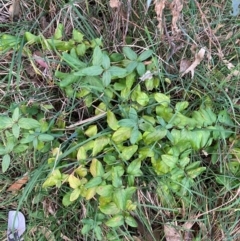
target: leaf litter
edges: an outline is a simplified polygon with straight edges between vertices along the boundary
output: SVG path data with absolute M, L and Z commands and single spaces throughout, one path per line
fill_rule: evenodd
M 194 76 L 194 72 L 197 66 L 200 64 L 204 57 L 206 50 L 203 46 L 195 56 L 195 58 L 194 62 L 181 74 L 181 78 L 182 77 L 188 73 L 191 72 L 191 76 L 192 80 Z M 181 64 L 180 65 L 181 67 Z

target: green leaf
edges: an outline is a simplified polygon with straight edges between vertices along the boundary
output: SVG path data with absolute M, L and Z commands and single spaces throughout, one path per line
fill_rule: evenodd
M 105 87 L 109 86 L 111 82 L 111 77 L 112 79 L 111 74 L 109 70 L 105 71 L 104 70 L 102 77 L 102 82 Z
M 141 169 L 140 171 L 141 165 L 141 159 L 137 159 L 133 161 L 128 165 L 127 169 L 127 173 L 134 176 L 141 176 L 142 174 Z
M 93 148 L 92 155 L 95 156 L 100 152 L 108 145 L 110 141 L 109 137 L 104 136 L 97 138 L 94 142 L 94 146 Z
M 13 150 L 13 152 L 17 154 L 20 153 L 21 153 L 27 150 L 29 146 L 28 145 L 20 144 L 16 146 L 15 146 Z
M 3 173 L 6 172 L 9 167 L 10 163 L 10 159 L 11 159 L 9 154 L 5 154 L 2 159 L 2 171 Z
M 54 137 L 52 135 L 48 134 L 41 134 L 38 136 L 38 140 L 41 141 L 46 142 L 55 140 L 54 139 Z
M 131 200 L 134 193 L 136 192 L 137 188 L 138 187 L 128 187 L 124 190 L 126 191 L 127 200 Z
M 137 112 L 134 108 L 130 107 L 129 114 L 129 118 L 135 121 L 136 123 L 138 120 L 138 116 Z
M 128 59 L 133 61 L 137 60 L 138 57 L 136 53 L 129 47 L 123 47 L 123 52 Z
M 18 122 L 18 124 L 21 128 L 26 129 L 34 129 L 40 127 L 40 123 L 38 121 L 31 118 L 20 118 Z
M 124 58 L 123 54 L 119 53 L 112 53 L 110 56 L 111 61 L 114 62 L 119 62 L 123 60 Z
M 74 189 L 70 196 L 70 201 L 72 202 L 76 200 L 77 198 L 78 200 L 79 195 L 80 197 L 81 191 L 79 188 L 75 188 L 77 189 Z
M 98 241 L 99 239 L 101 241 L 103 237 L 102 236 L 102 230 L 100 226 L 95 226 L 94 228 L 94 232 Z
M 25 32 L 24 35 L 25 39 L 27 40 L 28 44 L 38 43 L 41 39 L 40 36 L 37 36 L 29 32 Z M 17 41 L 16 39 L 15 41 Z
M 95 66 L 101 66 L 102 64 L 103 55 L 101 50 L 99 46 L 96 46 L 94 49 L 93 53 L 93 57 L 92 64 Z
M 85 161 L 87 158 L 87 154 L 85 149 L 84 146 L 82 146 L 78 149 L 77 156 L 77 160 L 80 161 Z
M 136 102 L 142 106 L 146 106 L 148 104 L 149 100 L 149 99 L 148 95 L 144 92 L 139 92 L 137 95 L 136 101 L 138 101 Z
M 186 101 L 181 101 L 183 102 L 178 102 L 175 107 L 175 110 L 179 112 L 183 111 L 184 110 L 188 107 L 189 103 Z
M 124 161 L 128 161 L 130 158 L 131 160 L 131 158 L 137 150 L 138 149 L 138 145 L 131 145 L 133 146 L 128 146 L 123 148 L 121 155 L 121 157 Z
M 78 44 L 76 48 L 76 52 L 78 56 L 84 56 L 86 52 L 87 48 L 87 46 L 83 43 L 79 44 Z
M 62 202 L 62 204 L 66 207 L 67 207 L 73 203 L 70 201 L 71 192 L 66 193 L 63 197 Z
M 163 154 L 165 155 L 161 155 L 161 158 L 164 163 L 165 164 L 172 169 L 175 167 L 178 161 L 178 158 L 174 156 Z
M 12 118 L 5 116 L 0 116 L 0 129 L 6 129 L 12 127 L 12 125 L 14 124 L 14 120 L 13 122 Z
M 196 178 L 198 176 L 207 169 L 205 168 L 207 167 L 197 167 L 199 168 L 192 169 L 188 171 L 187 172 L 188 176 L 192 178 Z
M 116 204 L 112 202 L 105 204 L 100 204 L 99 208 L 101 212 L 107 215 L 114 215 L 119 213 L 120 211 Z
M 110 66 L 110 59 L 107 54 L 103 54 L 102 59 L 102 66 L 106 71 Z
M 76 177 L 72 174 L 71 174 L 68 179 L 69 184 L 71 188 L 75 189 L 82 185 L 82 184 L 79 178 Z
M 116 131 L 114 132 L 112 136 L 112 140 L 117 144 L 121 143 L 130 138 L 131 134 L 131 128 L 127 127 L 121 127 Z
M 95 196 L 96 192 L 96 186 L 92 187 L 90 187 L 85 191 L 84 196 L 86 200 L 90 200 L 91 199 Z M 86 186 L 88 183 L 83 187 L 88 188 Z M 92 183 L 90 186 L 93 185 Z
M 12 127 L 12 132 L 16 139 L 17 138 L 18 140 L 20 132 L 20 128 L 18 124 L 16 123 L 14 123 Z
M 79 177 L 85 177 L 87 175 L 88 171 L 88 169 L 82 165 L 80 165 L 76 170 L 75 168 L 75 173 L 78 174 Z
M 86 189 L 90 188 L 95 187 L 102 183 L 102 178 L 99 176 L 97 176 L 91 179 L 85 184 L 85 188 L 88 188 Z
M 170 170 L 169 166 L 167 165 L 162 161 L 158 159 L 156 159 L 153 157 L 151 157 L 151 161 L 154 169 L 156 173 L 160 175 L 168 173 Z
M 131 132 L 130 141 L 131 144 L 135 144 L 139 139 L 142 139 L 142 135 L 141 132 L 136 128 L 138 127 L 134 127 Z
M 109 110 L 107 112 L 107 122 L 109 127 L 113 130 L 117 130 L 119 128 L 118 121 L 116 118 L 115 114 Z
M 84 35 L 79 31 L 75 29 L 73 29 L 72 34 L 73 40 L 77 42 L 77 43 L 81 43 L 83 40 Z
M 122 186 L 122 179 L 120 175 L 119 171 L 117 167 L 113 167 L 112 170 L 112 185 L 116 188 L 118 188 Z
M 33 134 L 31 134 L 27 133 L 27 135 L 26 133 L 20 141 L 21 144 L 26 144 L 31 142 L 35 139 L 35 135 Z
M 169 96 L 166 95 L 161 93 L 155 93 L 154 96 L 155 100 L 162 105 L 166 107 L 169 106 L 170 102 L 170 100 Z
M 7 153 L 6 148 L 4 146 L 0 145 L 0 155 L 3 155 Z
M 87 67 L 82 69 L 79 71 L 74 73 L 74 75 L 79 76 L 98 76 L 102 74 L 103 70 L 104 69 L 100 66 L 90 66 L 92 67 Z
M 115 66 L 111 66 L 108 70 L 110 73 L 112 77 L 117 77 L 121 78 L 125 76 L 127 74 L 127 70 L 126 69 Z
M 121 215 L 116 215 L 110 219 L 105 223 L 108 227 L 114 227 L 112 228 L 117 227 L 118 227 L 124 224 L 124 217 Z
M 138 224 L 134 218 L 130 216 L 126 216 L 125 218 L 125 222 L 131 227 L 135 228 L 138 227 Z
M 57 168 L 56 171 L 55 169 L 43 184 L 43 188 L 45 188 L 57 185 L 59 181 L 60 183 L 62 176 L 59 170 Z
M 121 188 L 122 189 L 118 189 L 113 192 L 113 200 L 116 205 L 120 210 L 124 211 L 126 207 L 126 205 L 127 199 L 125 190 Z
M 90 125 L 86 131 L 84 133 L 86 136 L 91 137 L 95 136 L 96 135 L 98 130 L 97 129 L 97 125 Z
M 53 38 L 57 40 L 61 40 L 63 36 L 64 27 L 63 24 L 59 23 L 56 29 L 55 30 L 55 34 L 54 32 Z
M 145 74 L 146 70 L 145 69 L 145 65 L 141 62 L 139 62 L 137 66 L 137 72 L 139 76 L 143 76 Z
M 96 191 L 98 195 L 99 194 L 101 196 L 106 196 L 104 197 L 109 196 L 112 194 L 113 190 L 113 186 L 111 185 L 101 185 L 103 186 L 99 186 Z
M 81 234 L 84 235 L 86 235 L 88 232 L 89 234 L 89 232 L 92 228 L 92 226 L 88 224 L 85 224 L 81 230 Z
M 166 136 L 167 132 L 167 130 L 165 129 L 155 129 L 155 131 L 151 132 L 144 132 L 143 136 L 143 140 L 147 145 L 152 144 L 160 140 Z
M 147 50 L 143 52 L 139 55 L 138 60 L 138 61 L 142 61 L 141 62 L 146 60 L 147 59 L 152 56 L 153 51 L 151 50 Z
M 18 107 L 16 109 L 15 107 L 12 117 L 13 122 L 15 122 L 19 119 L 20 115 L 20 111 Z
M 105 171 L 104 173 L 104 167 L 103 169 L 102 163 L 95 158 L 94 158 L 91 163 L 90 168 L 90 172 L 94 178 L 95 177 L 100 176 L 100 177 L 104 175 Z
M 138 62 L 137 61 L 133 61 L 129 63 L 126 68 L 127 68 L 127 72 L 130 73 L 132 73 L 137 66 L 138 66 Z
M 78 70 L 80 68 L 84 68 L 86 67 L 86 63 L 85 63 L 81 61 L 77 58 L 76 58 L 65 52 L 62 55 L 63 60 L 70 66 L 75 69 Z
M 131 119 L 123 119 L 119 121 L 118 120 L 118 125 L 124 127 L 135 127 L 137 125 L 136 121 L 135 121 Z
M 228 126 L 232 126 L 234 125 L 233 122 L 228 113 L 227 110 L 222 110 L 224 111 L 220 111 L 218 115 L 218 121 L 223 124 Z
M 59 82 L 59 86 L 62 88 L 64 88 L 78 81 L 79 80 L 79 76 L 76 76 L 72 73 L 69 74 L 63 79 Z

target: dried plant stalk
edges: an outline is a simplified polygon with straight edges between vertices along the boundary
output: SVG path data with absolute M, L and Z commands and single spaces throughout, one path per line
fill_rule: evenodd
M 165 7 L 166 1 L 167 0 L 155 0 L 154 5 L 155 3 L 155 10 L 157 17 L 158 23 L 157 27 L 161 33 L 162 31 L 163 33 L 163 11 Z
M 182 0 L 173 0 L 171 4 L 170 3 L 170 7 L 172 15 L 172 33 L 173 35 L 178 33 L 179 31 L 179 30 L 177 26 L 177 22 L 179 19 L 183 6 Z

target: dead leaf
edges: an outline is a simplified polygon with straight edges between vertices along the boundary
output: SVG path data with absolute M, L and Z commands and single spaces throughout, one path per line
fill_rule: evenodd
M 148 80 L 153 78 L 153 73 L 150 72 L 152 71 L 147 70 L 145 74 L 142 75 L 139 79 L 142 81 Z
M 166 240 L 167 241 L 180 241 L 182 240 L 181 236 L 179 232 L 174 226 L 172 223 L 167 223 L 169 224 L 165 224 L 164 227 L 164 232 Z
M 183 5 L 182 0 L 173 0 L 171 4 L 170 3 L 170 7 L 172 15 L 172 34 L 177 34 L 179 32 L 179 28 L 177 26 L 177 22 L 179 19 L 181 12 L 183 8 Z
M 187 70 L 190 66 L 191 65 L 191 61 L 186 59 L 182 59 L 180 63 L 180 68 L 179 72 L 182 73 Z
M 229 81 L 232 77 L 233 76 L 237 77 L 238 76 L 240 75 L 240 71 L 235 69 L 235 70 L 232 69 L 236 67 L 230 62 L 226 60 L 223 60 L 224 63 L 230 71 L 231 70 L 233 71 L 227 76 L 226 80 Z
M 9 14 L 11 21 L 17 21 L 19 19 L 20 11 L 20 0 L 13 0 L 13 2 L 11 6 L 10 4 L 9 10 Z
M 191 77 L 193 80 L 195 68 L 200 64 L 204 57 L 206 51 L 205 48 L 201 48 L 197 54 L 195 55 L 195 59 L 193 63 L 182 73 L 181 77 L 185 75 L 190 72 L 191 72 Z
M 22 178 L 19 179 L 10 186 L 7 190 L 8 191 L 17 191 L 21 189 L 24 184 L 26 184 L 29 179 L 26 173 Z
M 41 57 L 36 54 L 33 54 L 33 57 L 36 63 L 37 63 L 42 67 L 46 69 L 50 68 L 49 67 L 47 63 L 44 59 L 44 58 Z
M 121 6 L 121 2 L 118 0 L 110 0 L 109 3 L 110 7 L 113 8 L 119 8 Z
M 167 0 L 155 0 L 155 10 L 157 17 L 158 22 L 158 26 L 157 26 L 160 32 L 163 32 L 163 23 L 162 25 L 163 17 L 163 11 L 165 7 L 166 1 Z

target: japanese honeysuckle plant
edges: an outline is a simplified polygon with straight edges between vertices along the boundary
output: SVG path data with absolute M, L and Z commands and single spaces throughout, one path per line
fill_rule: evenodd
M 6 172 L 10 165 L 11 161 L 11 156 L 15 155 L 19 155 L 24 152 L 28 149 L 34 149 L 40 151 L 44 149 L 44 143 L 52 141 L 54 138 L 52 135 L 45 133 L 48 129 L 48 123 L 42 119 L 42 120 L 38 121 L 32 118 L 26 118 L 22 113 L 19 107 L 15 107 L 11 116 L 5 115 L 0 115 L 0 132 L 1 136 L 0 147 L 0 155 L 2 158 L 2 162 L 1 164 L 2 168 L 2 172 Z M 50 145 L 47 150 L 45 145 L 45 151 L 49 151 Z
M 67 206 L 79 199 L 92 200 L 97 201 L 101 221 L 110 227 L 117 227 L 126 224 L 132 227 L 136 227 L 137 223 L 129 213 L 135 210 L 137 205 L 135 197 L 136 189 L 136 179 L 141 180 L 145 173 L 146 167 L 151 167 L 158 180 L 158 186 L 156 190 L 159 194 L 163 204 L 171 203 L 174 208 L 178 206 L 176 199 L 189 195 L 189 191 L 194 184 L 194 179 L 206 170 L 200 161 L 194 161 L 189 157 L 193 151 L 205 150 L 222 138 L 227 138 L 231 136 L 230 119 L 226 111 L 222 111 L 217 114 L 213 113 L 211 101 L 207 96 L 199 108 L 192 111 L 188 110 L 188 101 L 172 102 L 169 94 L 160 92 L 161 87 L 159 78 L 156 74 L 156 60 L 153 56 L 151 50 L 146 50 L 138 55 L 129 47 L 123 47 L 123 53 L 108 53 L 97 43 L 92 52 L 86 52 L 89 62 L 83 62 L 83 53 L 79 54 L 75 47 L 62 54 L 63 65 L 68 65 L 71 69 L 69 73 L 56 71 L 55 76 L 57 80 L 56 84 L 63 90 L 69 98 L 80 98 L 91 111 L 92 108 L 95 116 L 101 115 L 101 120 L 87 124 L 75 130 L 75 138 L 69 149 L 64 150 L 57 146 L 53 151 L 53 155 L 49 160 L 49 165 L 54 167 L 51 173 L 42 186 L 46 188 L 53 186 L 69 185 L 71 189 L 63 196 L 63 204 Z M 82 234 L 86 233 L 93 228 L 88 222 L 83 225 Z M 71 166 L 70 173 L 60 166 Z M 55 165 L 57 159 L 58 166 Z
M 164 93 L 158 73 L 157 61 L 151 50 L 144 50 L 139 54 L 129 47 L 123 47 L 122 53 L 109 53 L 102 49 L 102 44 L 100 39 L 88 41 L 84 38 L 83 34 L 74 29 L 70 41 L 62 41 L 63 26 L 59 25 L 53 37 L 47 40 L 42 37 L 26 33 L 27 47 L 36 44 L 41 45 L 43 49 L 55 50 L 61 57 L 62 61 L 55 72 L 55 84 L 60 87 L 69 99 L 81 99 L 93 117 L 90 121 L 84 121 L 82 126 L 74 125 L 65 127 L 67 123 L 62 123 L 62 127 L 68 130 L 74 129 L 73 133 L 67 142 L 53 148 L 52 155 L 48 160 L 51 171 L 43 186 L 45 188 L 67 185 L 71 189 L 63 196 L 63 205 L 67 206 L 78 200 L 88 200 L 97 204 L 97 220 L 89 218 L 83 221 L 82 235 L 93 230 L 99 240 L 103 239 L 99 225 L 104 223 L 108 226 L 114 228 L 126 224 L 132 227 L 136 227 L 137 223 L 131 214 L 137 207 L 136 191 L 137 187 L 136 180 L 139 184 L 150 171 L 158 179 L 156 190 L 163 205 L 168 205 L 178 208 L 180 204 L 179 198 L 187 197 L 195 183 L 195 178 L 202 174 L 206 169 L 201 162 L 191 159 L 191 153 L 203 150 L 207 152 L 208 148 L 213 148 L 220 139 L 226 139 L 231 137 L 233 124 L 226 110 L 215 113 L 212 108 L 212 103 L 209 97 L 203 97 L 200 107 L 190 110 L 188 101 L 172 102 L 170 94 Z M 26 149 L 25 143 L 32 143 L 36 148 L 36 141 L 44 137 L 34 128 L 39 128 L 39 122 L 31 120 L 30 125 L 26 128 L 25 121 L 16 108 L 12 117 L 1 117 L 0 122 L 5 124 L 0 127 L 8 141 L 10 136 L 21 145 L 21 150 Z M 0 149 L 6 171 L 9 162 L 10 154 L 16 144 L 9 145 L 7 141 L 1 144 Z M 234 160 L 235 170 L 235 175 L 239 175 L 239 164 Z M 50 141 L 50 137 L 46 135 L 44 141 Z M 28 142 L 22 141 L 22 137 L 29 140 Z M 186 201 L 185 206 L 189 205 Z

